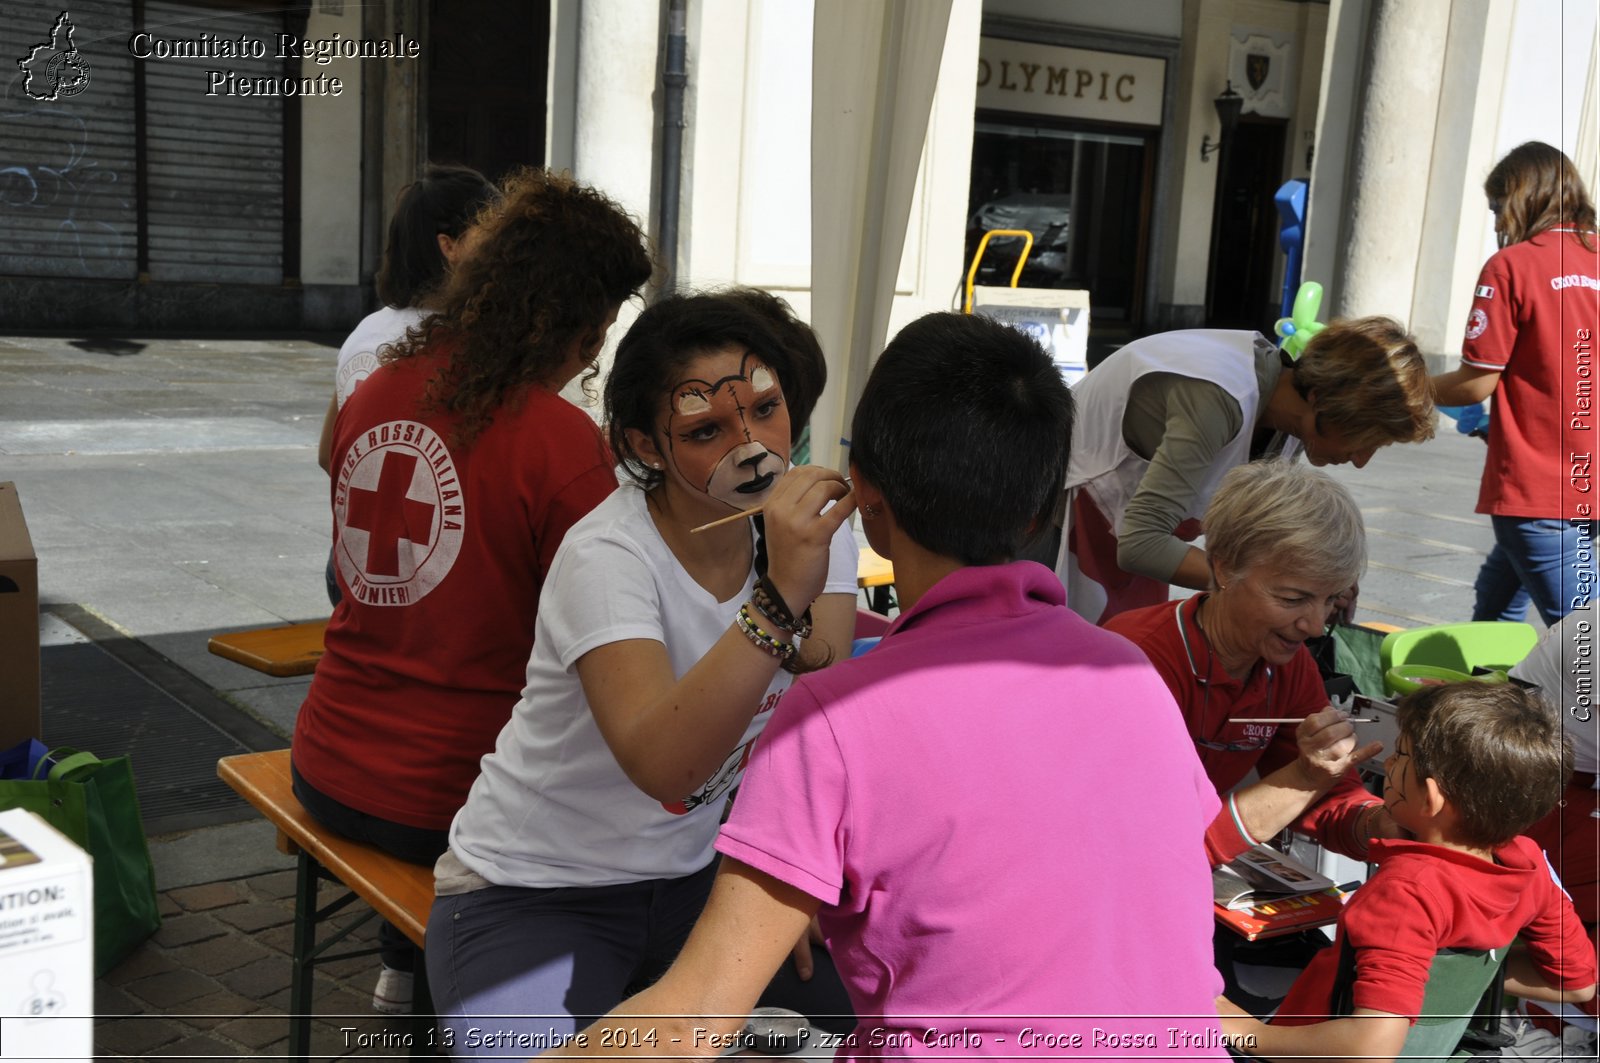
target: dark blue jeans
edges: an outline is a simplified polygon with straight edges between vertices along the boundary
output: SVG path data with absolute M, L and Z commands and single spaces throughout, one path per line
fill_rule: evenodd
M 1522 620 L 1530 597 L 1547 627 L 1592 598 L 1596 583 L 1595 522 L 1496 516 L 1491 517 L 1497 543 L 1481 567 L 1475 583 L 1474 620 Z
M 431 996 L 455 1056 L 506 1054 L 515 1047 L 532 1045 L 535 1051 L 559 1042 L 660 977 L 675 958 L 706 901 L 716 870 L 716 862 L 686 877 L 594 887 L 536 888 L 493 886 L 464 894 L 436 897 L 430 916 L 426 959 Z M 798 982 L 787 959 L 758 1003 L 799 1011 L 825 1030 L 846 1031 L 854 1027 L 849 998 L 825 950 L 813 947 L 814 973 L 810 982 Z M 827 1015 L 843 1016 L 843 1021 L 818 1020 Z
M 337 606 L 342 598 L 342 594 L 335 575 L 334 558 L 331 548 L 325 570 L 325 580 L 327 593 L 331 606 Z
M 354 809 L 319 791 L 301 776 L 291 760 L 292 789 L 296 797 L 311 816 L 330 829 L 350 839 L 370 844 L 408 862 L 431 867 L 448 846 L 448 831 L 420 828 L 394 822 Z M 378 931 L 382 963 L 393 970 L 414 971 L 417 950 L 403 933 L 387 921 L 383 921 Z

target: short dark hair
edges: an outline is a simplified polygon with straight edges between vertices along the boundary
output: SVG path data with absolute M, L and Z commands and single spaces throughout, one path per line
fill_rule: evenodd
M 458 239 L 484 208 L 495 201 L 499 192 L 484 175 L 468 167 L 428 164 L 424 176 L 403 189 L 389 223 L 383 258 L 376 280 L 377 293 L 385 305 L 400 308 L 417 305 L 441 288 L 448 267 L 439 249 L 437 238 L 441 233 Z
M 783 386 L 784 397 L 791 423 L 791 443 L 797 443 L 808 422 L 827 380 L 826 359 L 813 330 L 796 316 L 785 300 L 764 290 L 753 288 L 732 288 L 723 293 L 744 302 L 753 310 L 762 315 L 773 330 L 775 338 L 789 350 L 793 364 L 792 382 Z
M 1419 781 L 1432 778 L 1458 812 L 1462 843 L 1485 847 L 1501 846 L 1544 816 L 1558 803 L 1572 768 L 1572 752 L 1557 717 L 1532 693 L 1510 683 L 1464 682 L 1425 687 L 1399 701 L 1397 714 L 1401 738 L 1408 742 L 1414 775 Z
M 748 291 L 733 290 L 714 293 L 674 295 L 657 302 L 639 315 L 619 344 L 604 389 L 604 409 L 610 443 L 625 476 L 647 491 L 665 480 L 664 472 L 652 468 L 635 452 L 625 433 L 633 428 L 655 439 L 656 425 L 669 389 L 681 379 L 680 372 L 697 356 L 737 345 L 755 354 L 776 374 L 786 402 L 805 371 L 792 344 L 781 341 L 766 313 L 757 308 Z
M 861 476 L 882 491 L 899 527 L 920 546 L 968 565 L 995 563 L 1015 558 L 1029 537 L 1048 521 L 1065 479 L 1074 407 L 1072 395 L 1055 365 L 1039 345 L 1018 330 L 980 316 L 934 312 L 906 326 L 883 351 L 867 382 L 853 418 L 850 455 Z

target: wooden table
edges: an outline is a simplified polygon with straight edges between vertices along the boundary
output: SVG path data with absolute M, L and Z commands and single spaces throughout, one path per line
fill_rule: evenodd
M 862 547 L 858 563 L 858 587 L 868 592 L 869 607 L 875 612 L 887 615 L 890 605 L 890 588 L 894 582 L 893 564 L 868 547 Z

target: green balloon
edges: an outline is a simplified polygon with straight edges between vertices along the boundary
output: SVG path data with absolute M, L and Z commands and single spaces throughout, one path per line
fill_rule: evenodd
M 1293 358 L 1298 359 L 1304 351 L 1306 345 L 1312 337 L 1326 326 L 1317 320 L 1323 293 L 1323 289 L 1319 282 L 1305 281 L 1298 290 L 1293 304 L 1291 317 L 1278 320 L 1274 330 L 1281 340 L 1281 347 Z

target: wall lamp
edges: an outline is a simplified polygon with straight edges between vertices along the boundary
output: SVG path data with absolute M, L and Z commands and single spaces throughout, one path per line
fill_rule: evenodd
M 1219 150 L 1231 138 L 1237 127 L 1244 101 L 1243 97 L 1233 91 L 1230 79 L 1226 84 L 1224 91 L 1215 98 L 1214 105 L 1218 115 L 1220 125 L 1219 138 L 1214 144 L 1207 133 L 1203 137 L 1199 152 L 1202 162 L 1208 161 L 1211 155 Z

